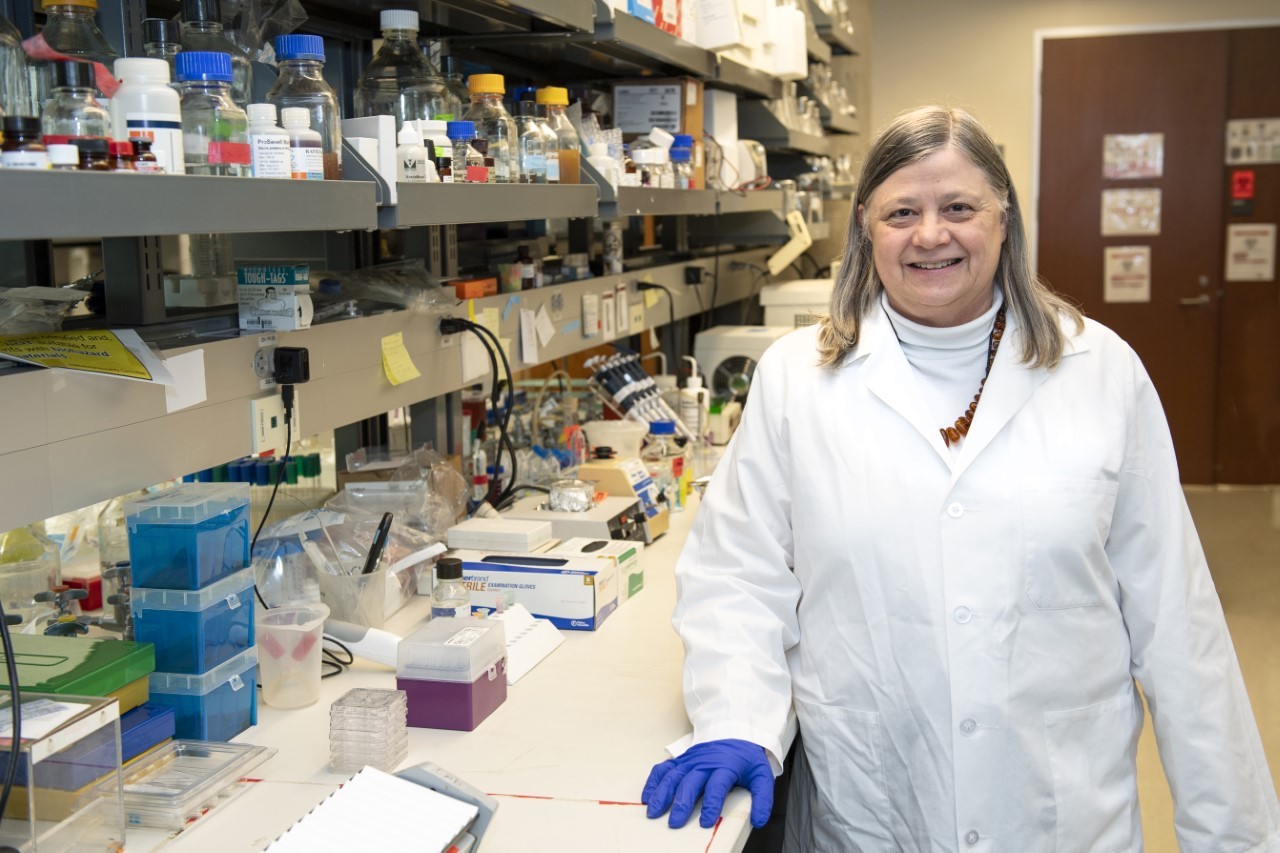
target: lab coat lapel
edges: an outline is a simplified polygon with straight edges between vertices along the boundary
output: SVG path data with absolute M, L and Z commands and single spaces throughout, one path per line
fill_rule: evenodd
M 938 427 L 930 416 L 918 379 L 902 351 L 899 341 L 882 309 L 878 306 L 865 317 L 860 330 L 860 340 L 852 356 L 854 361 L 866 357 L 861 372 L 868 389 L 915 428 L 949 469 L 952 464 L 951 454 L 943 443 Z
M 1031 397 L 1035 391 L 1050 375 L 1050 371 L 1043 368 L 1032 368 L 1021 361 L 1022 347 L 1021 332 L 1012 313 L 1008 317 L 1006 332 L 987 380 L 973 422 L 952 468 L 952 483 L 956 483 L 972 462 L 995 438 Z M 1076 334 L 1074 324 L 1065 321 L 1063 328 L 1067 341 L 1064 360 L 1088 348 Z

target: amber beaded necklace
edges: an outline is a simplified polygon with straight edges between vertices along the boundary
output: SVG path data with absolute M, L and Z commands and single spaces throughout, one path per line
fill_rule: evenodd
M 995 318 L 989 340 L 988 355 L 985 375 L 981 381 L 978 392 L 966 410 L 955 422 L 953 426 L 939 429 L 946 446 L 959 443 L 969 430 L 993 363 L 1005 328 L 1005 309 L 1002 304 Z

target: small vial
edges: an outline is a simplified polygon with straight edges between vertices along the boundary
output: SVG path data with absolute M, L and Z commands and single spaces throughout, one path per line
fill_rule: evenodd
M 310 113 L 306 108 L 296 107 L 287 107 L 280 111 L 284 130 L 288 133 L 291 154 L 290 163 L 291 177 L 296 180 L 324 180 L 323 141 L 320 133 L 311 129 Z
M 113 140 L 108 143 L 110 160 L 114 171 L 136 172 L 133 158 L 133 144 L 129 141 L 119 141 Z
M 437 581 L 432 593 L 431 618 L 444 617 L 469 617 L 471 612 L 470 596 L 469 591 L 462 581 L 463 573 L 462 561 L 456 558 L 442 557 L 436 562 L 436 575 Z
M 451 173 L 454 182 L 488 183 L 488 171 L 484 164 L 484 157 L 472 147 L 471 143 L 475 138 L 475 127 L 472 121 L 450 121 L 447 126 L 447 132 L 453 147 L 453 158 Z
M 109 151 L 109 144 L 106 139 L 77 139 L 72 143 L 79 149 L 80 169 L 86 171 L 109 172 L 113 170 L 112 162 Z
M 544 136 L 536 114 L 537 105 L 530 101 L 522 101 L 519 105 L 519 115 L 517 122 L 519 133 L 519 151 L 520 183 L 547 183 L 547 141 Z
M 427 163 L 427 152 L 413 124 L 406 122 L 398 132 L 396 153 L 397 163 L 397 181 L 405 183 L 428 182 Z
M 39 118 L 21 116 L 4 116 L 0 128 L 4 140 L 0 148 L 0 166 L 7 168 L 44 170 L 49 168 L 49 162 L 45 146 L 41 140 L 41 123 Z
M 58 171 L 79 171 L 79 150 L 74 144 L 52 144 L 47 146 L 47 153 L 51 169 Z
M 137 172 L 144 173 L 163 174 L 164 171 L 152 149 L 152 141 L 144 138 L 138 138 L 131 141 L 135 150 L 134 167 Z
M 537 270 L 537 264 L 530 254 L 528 246 L 520 244 L 517 254 L 516 263 L 520 269 L 521 283 L 521 290 L 535 290 L 539 285 Z
M 249 104 L 247 112 L 249 123 L 248 130 L 251 148 L 252 176 L 257 178 L 291 179 L 291 138 L 289 133 L 277 124 L 277 107 L 270 103 Z

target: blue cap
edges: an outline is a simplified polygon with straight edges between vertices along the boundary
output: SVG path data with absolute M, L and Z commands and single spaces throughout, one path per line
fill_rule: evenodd
M 459 139 L 475 139 L 475 123 L 472 121 L 448 121 L 446 127 L 446 135 L 450 140 Z
M 180 51 L 175 60 L 176 79 L 183 82 L 199 80 L 229 82 L 233 79 L 230 53 L 191 51 Z
M 315 35 L 289 34 L 277 36 L 274 42 L 274 49 L 278 60 L 315 60 L 323 62 L 325 58 L 323 39 Z
M 676 163 L 683 162 L 690 162 L 692 155 L 692 148 L 678 148 L 673 146 L 669 151 L 669 157 L 671 161 Z
M 675 425 L 674 421 L 666 420 L 650 421 L 649 428 L 649 433 L 653 435 L 675 435 Z
M 689 134 L 676 134 L 674 137 L 671 148 L 692 148 L 694 141 L 693 136 Z

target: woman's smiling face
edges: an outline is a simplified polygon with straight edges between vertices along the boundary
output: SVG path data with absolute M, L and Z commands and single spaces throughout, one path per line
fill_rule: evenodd
M 943 327 L 959 325 L 978 317 L 991 307 L 995 275 L 1006 234 L 1006 221 L 1000 200 L 982 171 L 954 148 L 945 148 L 892 174 L 876 188 L 858 213 L 871 241 L 876 270 L 893 308 L 903 315 L 925 325 Z

